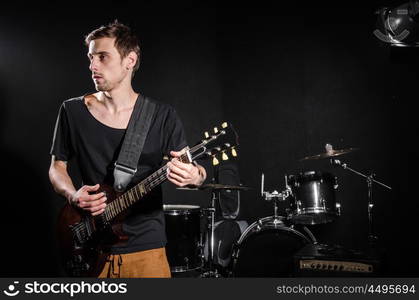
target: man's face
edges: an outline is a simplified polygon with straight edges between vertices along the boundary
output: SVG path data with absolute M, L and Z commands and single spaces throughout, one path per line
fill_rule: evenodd
M 127 69 L 128 64 L 127 59 L 122 59 L 114 44 L 115 38 L 108 38 L 106 37 L 90 41 L 88 55 L 90 62 L 89 68 L 92 72 L 92 77 L 97 91 L 109 91 L 118 86 L 125 79 L 129 76 L 129 72 Z

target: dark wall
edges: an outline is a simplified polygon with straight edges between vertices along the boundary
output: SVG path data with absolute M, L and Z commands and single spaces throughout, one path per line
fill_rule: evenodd
M 240 130 L 241 144 L 240 168 L 243 181 L 256 189 L 245 193 L 242 210 L 244 219 L 255 221 L 261 217 L 273 214 L 272 204 L 263 201 L 259 196 L 260 176 L 263 171 L 265 175 L 265 187 L 270 191 L 284 189 L 284 175 L 310 170 L 331 172 L 337 176 L 339 185 L 337 196 L 342 204 L 342 215 L 336 222 L 309 227 L 321 242 L 335 243 L 357 249 L 367 248 L 368 223 L 367 208 L 367 185 L 364 179 L 347 171 L 331 167 L 327 160 L 299 162 L 299 158 L 323 152 L 325 143 L 331 143 L 337 149 L 356 147 L 361 149 L 342 158 L 350 167 L 368 174 L 373 171 L 378 178 L 394 188 L 391 192 L 374 185 L 373 193 L 375 204 L 374 223 L 380 246 L 384 249 L 389 274 L 397 275 L 417 275 L 413 255 L 415 247 L 408 242 L 418 206 L 409 193 L 408 174 L 412 164 L 408 148 L 416 125 L 409 115 L 409 106 L 416 93 L 419 52 L 415 49 L 390 49 L 378 43 L 371 34 L 375 27 L 374 5 L 341 8 L 331 6 L 319 7 L 305 12 L 304 16 L 270 15 L 242 17 L 238 23 L 219 24 L 223 88 L 223 103 L 230 103 L 225 112 Z M 299 11 L 288 8 L 286 12 L 291 14 Z
M 412 244 L 418 205 L 409 189 L 409 176 L 416 123 L 409 104 L 417 95 L 415 88 L 418 78 L 418 53 L 409 49 L 395 51 L 378 42 L 372 34 L 375 24 L 374 9 L 392 2 L 351 3 L 349 7 L 293 5 L 278 7 L 269 2 L 254 7 L 211 5 L 173 5 L 169 7 L 121 1 L 100 6 L 39 6 L 22 10 L 11 9 L 0 12 L 0 141 L 4 175 L 2 200 L 7 217 L 2 219 L 5 245 L 1 250 L 12 259 L 2 270 L 3 276 L 57 276 L 61 274 L 54 245 L 54 223 L 63 200 L 55 195 L 48 181 L 49 151 L 55 119 L 60 103 L 64 100 L 93 90 L 82 36 L 91 30 L 116 18 L 132 26 L 142 41 L 143 61 L 133 83 L 137 90 L 174 106 L 181 117 L 191 143 L 199 139 L 203 131 L 226 119 L 235 124 L 240 136 L 240 158 L 238 162 L 242 182 L 254 189 L 242 193 L 241 219 L 251 222 L 273 214 L 272 205 L 259 197 L 260 175 L 264 171 L 266 190 L 280 190 L 284 189 L 284 175 L 309 170 L 329 171 L 338 177 L 339 186 L 337 197 L 342 203 L 342 216 L 333 223 L 311 226 L 312 231 L 320 241 L 359 249 L 367 247 L 367 193 L 365 180 L 347 171 L 329 166 L 328 161 L 299 162 L 299 158 L 323 152 L 325 143 L 331 143 L 337 149 L 356 147 L 361 150 L 342 157 L 353 168 L 366 173 L 373 171 L 378 178 L 394 188 L 390 193 L 375 185 L 375 224 L 380 246 L 387 257 L 387 276 L 417 276 L 417 269 L 412 266 L 418 248 Z M 178 191 L 166 184 L 166 202 L 207 205 L 209 192 Z

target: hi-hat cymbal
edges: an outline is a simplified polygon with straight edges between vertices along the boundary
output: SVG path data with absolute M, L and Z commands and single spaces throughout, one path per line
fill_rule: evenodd
M 360 149 L 358 148 L 347 148 L 349 149 L 333 150 L 327 151 L 327 152 L 311 156 L 303 157 L 305 158 L 300 159 L 300 161 L 310 160 L 325 159 L 334 157 L 346 154 Z
M 210 189 L 215 190 L 247 190 L 251 189 L 249 187 L 241 186 L 228 185 L 218 184 L 204 184 L 200 186 L 189 185 L 184 187 L 179 187 L 176 189 L 183 190 L 195 191 L 198 190 L 206 190 Z

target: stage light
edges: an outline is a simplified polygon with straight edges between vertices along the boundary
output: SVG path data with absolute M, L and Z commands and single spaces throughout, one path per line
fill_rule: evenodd
M 390 44 L 391 46 L 402 47 L 419 47 L 419 0 L 410 0 L 410 1 L 393 8 L 385 7 L 379 9 L 376 13 L 378 16 L 376 29 L 373 32 L 375 36 L 383 42 Z

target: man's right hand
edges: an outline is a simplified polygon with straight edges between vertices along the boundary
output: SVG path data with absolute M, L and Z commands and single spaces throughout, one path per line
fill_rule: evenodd
M 104 192 L 95 193 L 101 185 L 97 184 L 93 186 L 85 185 L 83 186 L 70 197 L 70 204 L 71 204 L 84 210 L 91 213 L 92 217 L 98 215 L 104 212 L 106 205 L 106 201 L 107 199 Z

